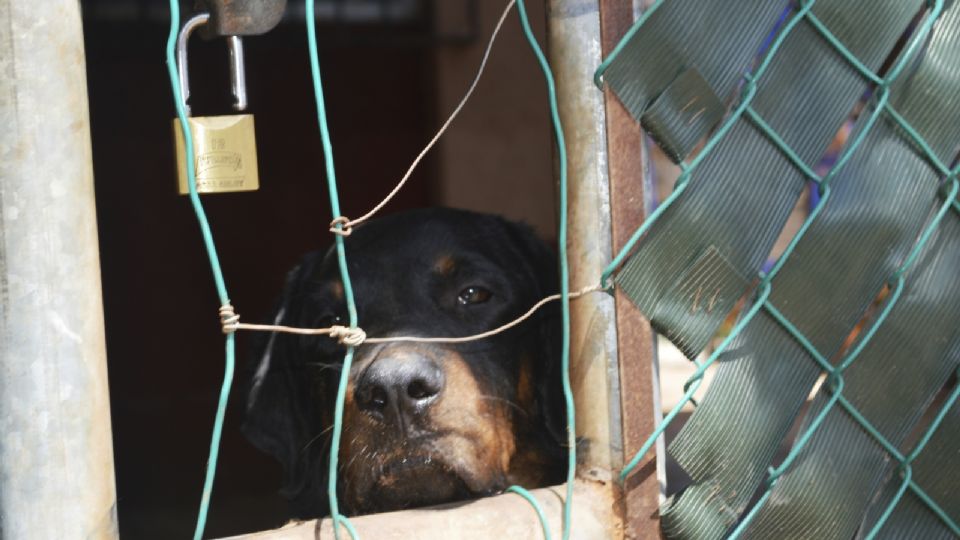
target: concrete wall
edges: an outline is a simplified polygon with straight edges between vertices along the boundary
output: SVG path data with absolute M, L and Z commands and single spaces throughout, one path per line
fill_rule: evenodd
M 440 143 L 436 157 L 438 182 L 437 202 L 442 205 L 496 213 L 531 224 L 544 239 L 555 239 L 556 220 L 552 141 L 546 90 L 542 74 L 522 33 L 515 7 L 508 17 L 495 44 L 484 75 L 470 101 Z M 507 2 L 480 0 L 480 36 L 468 45 L 442 47 L 435 50 L 437 81 L 437 125 L 441 124 L 458 103 L 475 75 L 490 35 Z M 527 11 L 543 47 L 545 21 L 543 0 L 527 0 Z

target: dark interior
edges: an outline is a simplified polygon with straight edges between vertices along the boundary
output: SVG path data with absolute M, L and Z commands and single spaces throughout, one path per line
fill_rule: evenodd
M 83 0 L 84 26 L 107 342 L 120 532 L 122 538 L 189 538 L 196 519 L 216 403 L 223 375 L 224 354 L 217 313 L 219 304 L 196 220 L 187 198 L 176 193 L 171 126 L 174 110 L 164 59 L 169 17 L 166 0 Z M 436 102 L 438 50 L 482 49 L 490 27 L 480 27 L 477 1 L 454 1 L 460 24 L 439 27 L 432 3 L 422 0 L 363 1 L 367 4 L 413 6 L 403 17 L 357 16 L 340 0 L 317 0 L 319 49 L 343 213 L 355 217 L 372 207 L 392 187 L 441 122 Z M 301 2 L 290 1 L 284 21 L 267 35 L 244 39 L 250 110 L 255 115 L 261 188 L 256 192 L 204 196 L 231 300 L 245 322 L 264 322 L 288 270 L 305 251 L 328 246 L 330 212 L 309 69 Z M 280 466 L 246 442 L 238 430 L 243 406 L 239 374 L 250 359 L 251 335 L 240 333 L 237 338 L 238 376 L 231 396 L 205 538 L 276 528 L 286 520 L 286 505 L 278 494 Z M 193 37 L 189 50 L 193 114 L 231 114 L 226 43 Z M 440 204 L 437 158 L 430 154 L 388 211 Z M 544 124 L 542 143 L 539 155 L 549 155 L 549 132 Z M 533 19 L 543 20 L 542 4 L 530 6 Z M 543 87 L 538 73 L 519 83 Z M 190 2 L 183 2 L 184 16 L 191 14 Z M 546 101 L 537 103 L 545 119 Z

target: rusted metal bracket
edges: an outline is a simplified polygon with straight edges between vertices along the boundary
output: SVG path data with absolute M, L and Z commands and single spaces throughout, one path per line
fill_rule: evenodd
M 268 32 L 278 24 L 284 13 L 286 5 L 286 0 L 196 0 L 195 4 L 198 11 L 210 13 L 210 21 L 200 29 L 201 36 L 207 39 L 218 37 L 259 35 Z
M 623 438 L 623 457 L 626 462 L 637 452 L 649 433 L 655 429 L 655 415 L 659 414 L 655 401 L 653 364 L 654 336 L 649 322 L 619 289 L 616 293 L 616 310 Z M 612 245 L 615 252 L 620 250 L 645 217 L 648 165 L 642 132 L 639 125 L 611 93 L 605 92 L 604 97 L 610 194 Z M 654 451 L 650 451 L 624 486 L 624 539 L 644 539 L 659 538 L 659 485 L 656 472 L 657 465 Z M 605 58 L 634 22 L 633 3 L 620 0 L 599 0 L 600 30 L 602 53 Z

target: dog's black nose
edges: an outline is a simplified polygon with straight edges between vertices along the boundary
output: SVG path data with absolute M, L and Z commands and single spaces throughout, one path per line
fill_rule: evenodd
M 359 408 L 381 419 L 387 423 L 394 423 L 403 430 L 408 429 L 415 419 L 422 415 L 444 388 L 444 374 L 432 360 L 416 355 L 394 357 L 382 357 L 373 362 L 362 374 L 356 386 L 355 399 Z

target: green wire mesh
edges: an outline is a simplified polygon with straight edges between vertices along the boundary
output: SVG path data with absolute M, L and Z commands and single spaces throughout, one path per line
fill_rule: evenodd
M 230 301 L 210 226 L 196 188 L 193 140 L 189 126 L 176 70 L 175 48 L 180 26 L 179 3 L 175 0 L 170 0 L 170 26 L 165 50 L 167 70 L 178 118 L 184 139 L 186 152 L 186 166 L 188 177 L 189 198 L 197 219 L 214 279 L 214 283 L 221 306 L 229 304 Z M 228 399 L 232 385 L 235 366 L 235 336 L 231 333 L 225 336 L 225 360 L 224 377 L 221 387 L 214 422 L 200 505 L 193 538 L 197 540 L 201 539 L 205 528 L 213 487 Z
M 576 458 L 574 406 L 569 374 L 569 289 L 566 250 L 567 183 L 566 148 L 558 107 L 554 79 L 547 60 L 535 38 L 527 16 L 523 0 L 516 0 L 522 29 L 544 75 L 548 93 L 552 124 L 559 158 L 559 200 L 560 214 L 558 233 L 559 250 L 558 263 L 561 277 L 562 349 L 563 390 L 567 417 L 568 472 L 562 519 L 563 523 L 562 538 L 566 540 L 571 534 L 572 504 Z M 192 138 L 176 73 L 175 46 L 180 20 L 179 3 L 175 0 L 170 0 L 170 24 L 166 48 L 167 69 L 181 129 L 185 140 L 188 183 L 190 198 L 203 238 L 221 305 L 230 303 L 210 226 L 196 188 Z M 333 218 L 340 216 L 338 191 L 318 58 L 313 0 L 306 0 L 306 26 L 311 77 L 323 150 L 327 185 Z M 342 432 L 343 413 L 347 384 L 355 347 L 349 346 L 345 354 L 335 402 L 334 421 L 332 429 L 327 491 L 335 538 L 339 539 L 341 526 L 355 540 L 359 538 L 357 531 L 347 517 L 340 513 L 337 495 L 338 448 Z M 208 515 L 227 402 L 233 378 L 235 360 L 234 333 L 227 333 L 225 376 L 218 402 L 205 477 L 203 492 L 194 535 L 195 540 L 202 538 Z M 340 275 L 343 283 L 351 328 L 357 328 L 358 318 L 347 263 L 343 236 L 338 234 L 334 237 Z M 518 486 L 511 486 L 508 490 L 521 496 L 533 507 L 541 523 L 546 540 L 550 540 L 551 534 L 539 503 L 528 491 Z
M 958 392 L 935 401 L 960 364 L 960 210 L 956 161 L 960 128 L 960 2 L 888 0 L 749 1 L 659 0 L 649 9 L 598 69 L 596 80 L 607 84 L 682 171 L 674 192 L 639 229 L 605 272 L 674 344 L 692 359 L 700 354 L 741 297 L 750 300 L 734 329 L 688 381 L 684 400 L 671 411 L 623 473 L 624 478 L 697 388 L 707 367 L 717 362 L 719 370 L 705 397 L 668 449 L 693 482 L 661 508 L 663 532 L 668 538 L 952 538 L 960 535 Z M 819 189 L 820 201 L 770 272 L 760 270 L 801 194 L 812 183 Z M 852 120 L 853 130 L 836 163 L 823 176 L 815 172 L 840 128 Z M 782 463 L 773 460 L 821 376 L 826 378 L 802 420 L 798 437 Z M 715 104 L 733 102 L 724 116 Z M 861 327 L 852 345 L 846 340 Z

